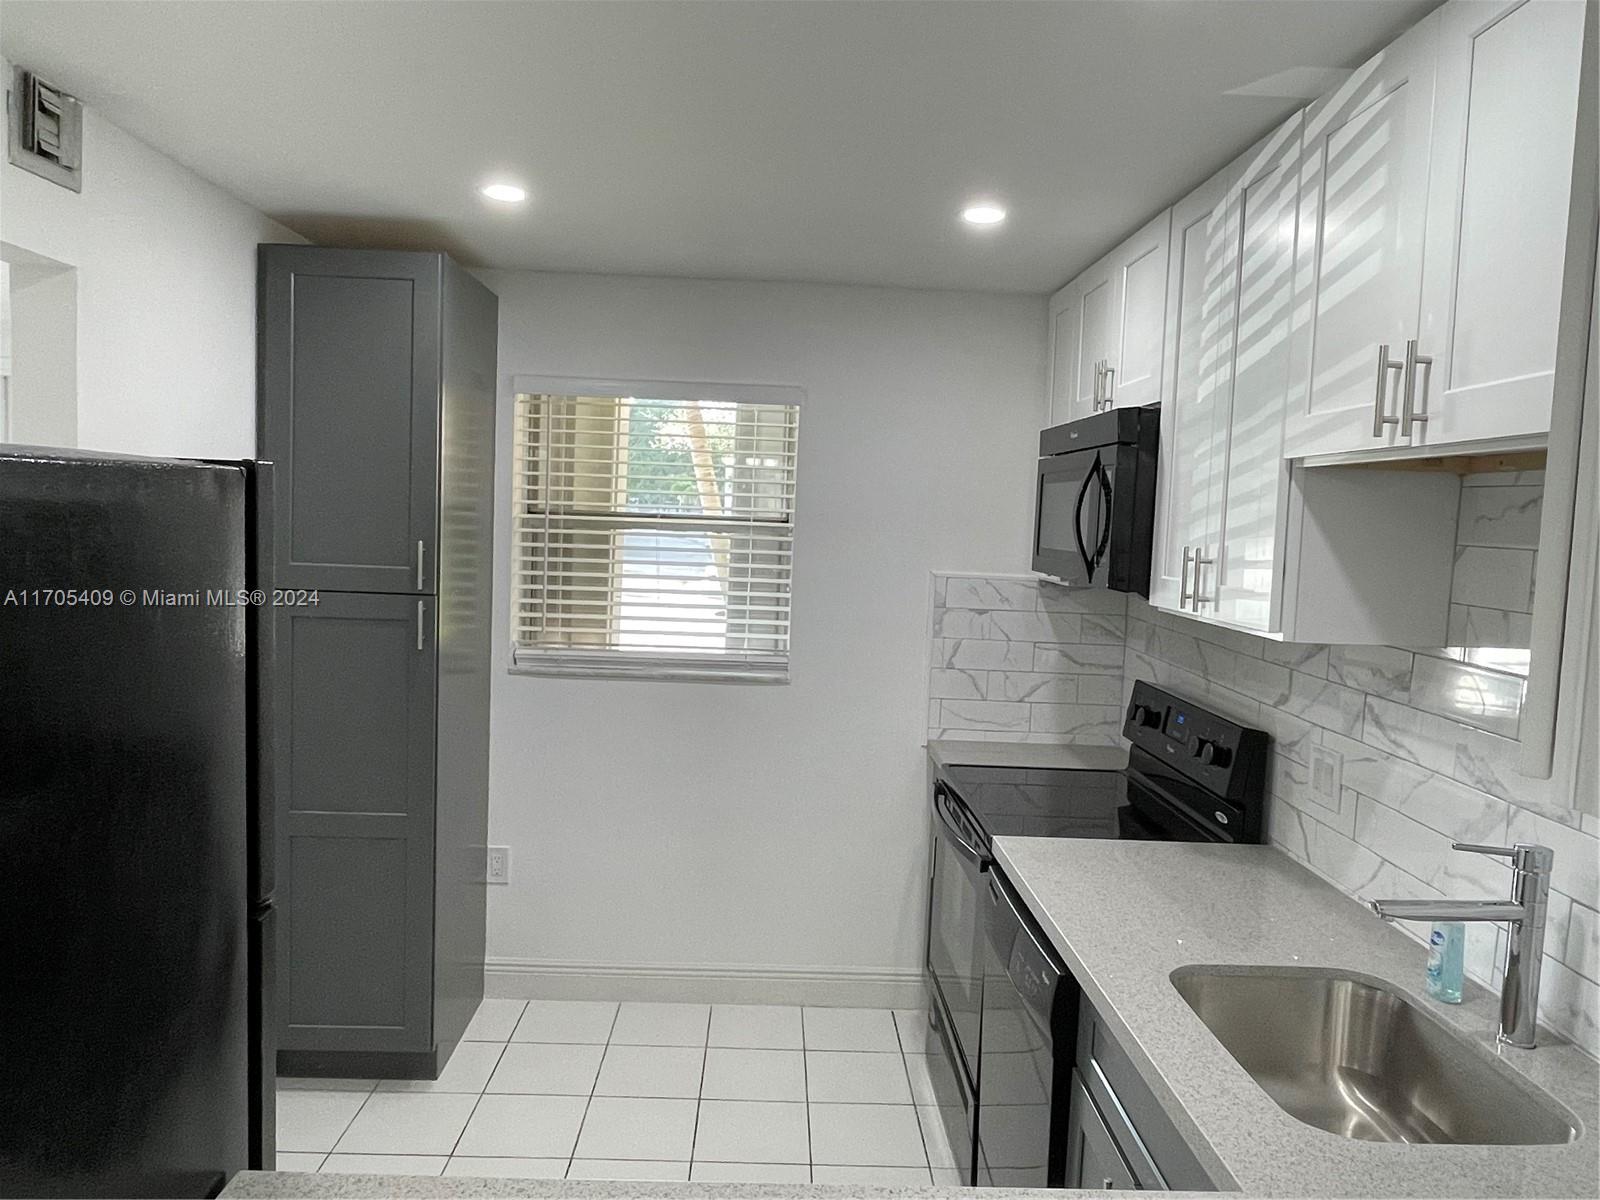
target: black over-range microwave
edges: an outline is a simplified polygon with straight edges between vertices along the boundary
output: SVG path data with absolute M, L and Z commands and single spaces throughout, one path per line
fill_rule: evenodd
M 1043 431 L 1040 436 L 1032 565 L 1034 572 L 1066 585 L 1149 594 L 1155 511 L 1160 405 L 1114 409 Z

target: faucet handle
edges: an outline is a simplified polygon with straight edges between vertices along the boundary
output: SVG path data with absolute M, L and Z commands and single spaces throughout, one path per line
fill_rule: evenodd
M 1517 847 L 1509 847 L 1458 842 L 1452 841 L 1452 850 L 1476 853 L 1489 856 L 1495 856 L 1508 858 L 1515 858 L 1517 853 Z
M 1509 847 L 1457 842 L 1453 842 L 1451 849 L 1510 859 L 1516 871 L 1549 874 L 1553 861 L 1553 850 L 1543 845 L 1519 842 Z

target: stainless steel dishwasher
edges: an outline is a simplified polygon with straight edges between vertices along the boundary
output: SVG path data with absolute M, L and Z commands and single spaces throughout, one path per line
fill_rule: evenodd
M 1055 1102 L 1068 1094 L 1078 1019 L 1078 988 L 998 868 L 989 870 L 983 892 L 984 964 L 980 1053 L 981 1106 L 977 1129 L 977 1179 L 984 1186 L 1054 1187 L 1065 1185 L 1068 1104 Z

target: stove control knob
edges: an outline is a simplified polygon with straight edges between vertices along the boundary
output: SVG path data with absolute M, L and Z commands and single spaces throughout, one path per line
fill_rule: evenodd
M 1144 704 L 1135 704 L 1132 715 L 1133 721 L 1137 726 L 1145 728 L 1154 728 L 1158 726 L 1161 718 L 1160 713 L 1152 710 Z
M 1197 736 L 1191 739 L 1191 753 L 1203 765 L 1223 767 L 1227 764 L 1230 751 L 1214 742 Z

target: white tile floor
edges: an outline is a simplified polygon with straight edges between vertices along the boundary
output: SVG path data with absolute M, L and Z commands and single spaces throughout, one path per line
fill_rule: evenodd
M 921 1012 L 863 1009 L 487 999 L 437 1082 L 280 1079 L 277 1110 L 279 1170 L 599 1179 L 916 1184 L 959 1183 L 935 1106 L 939 1102 L 923 1051 L 927 1019 Z

